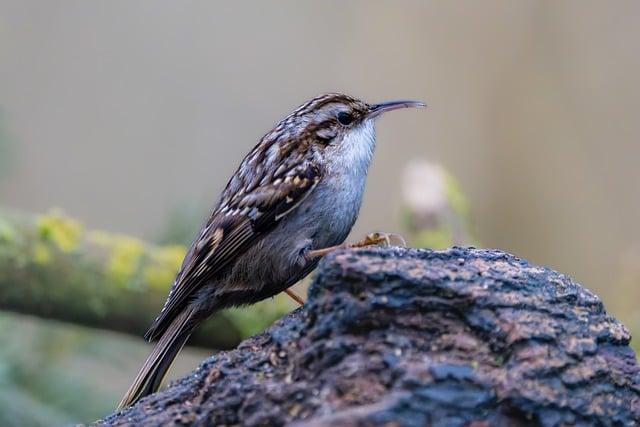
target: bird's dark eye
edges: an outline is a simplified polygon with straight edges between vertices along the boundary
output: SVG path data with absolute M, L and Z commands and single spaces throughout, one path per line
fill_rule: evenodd
M 346 126 L 352 123 L 353 121 L 353 116 L 350 114 L 346 112 L 339 112 L 337 116 L 338 121 L 343 125 Z

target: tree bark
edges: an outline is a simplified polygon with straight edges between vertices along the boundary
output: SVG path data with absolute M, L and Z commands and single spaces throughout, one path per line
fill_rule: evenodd
M 499 251 L 457 248 L 441 251 L 389 248 L 339 251 L 324 259 L 315 277 L 307 305 L 283 318 L 267 331 L 243 342 L 236 350 L 220 353 L 205 361 L 195 372 L 133 406 L 99 421 L 99 425 L 291 425 L 320 426 L 393 425 L 413 426 L 574 425 L 636 425 L 640 420 L 640 372 L 627 329 L 606 312 L 600 299 L 565 276 Z

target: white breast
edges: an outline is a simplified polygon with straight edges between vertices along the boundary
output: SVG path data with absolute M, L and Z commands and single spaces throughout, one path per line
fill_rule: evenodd
M 314 192 L 313 199 L 315 215 L 314 225 L 321 230 L 316 236 L 321 240 L 326 237 L 326 241 L 315 243 L 320 246 L 342 243 L 350 231 L 357 218 L 362 201 L 368 168 L 372 158 L 375 145 L 375 131 L 373 121 L 370 120 L 353 129 L 341 142 L 336 145 L 336 151 L 325 157 L 328 175 Z
M 375 133 L 374 120 L 370 119 L 365 121 L 361 124 L 348 132 L 340 143 L 337 144 L 335 155 L 329 160 L 331 164 L 331 168 L 335 168 L 337 173 L 344 173 L 358 176 L 359 177 L 366 177 L 367 171 L 372 158 L 375 146 Z

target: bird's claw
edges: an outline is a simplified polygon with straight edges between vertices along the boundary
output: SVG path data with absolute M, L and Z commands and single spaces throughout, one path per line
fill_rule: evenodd
M 397 233 L 375 232 L 367 235 L 363 240 L 352 245 L 352 247 L 378 246 L 391 246 L 395 244 L 399 246 L 406 246 L 406 241 L 403 236 Z
M 311 259 L 323 256 L 337 249 L 344 248 L 358 248 L 372 246 L 389 246 L 396 245 L 406 247 L 406 240 L 400 234 L 394 233 L 376 232 L 368 234 L 362 241 L 351 244 L 345 244 L 319 249 L 311 250 L 305 255 L 310 259 Z

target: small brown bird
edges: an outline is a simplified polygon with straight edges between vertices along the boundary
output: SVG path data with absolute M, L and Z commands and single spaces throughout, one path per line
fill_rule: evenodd
M 375 145 L 374 121 L 381 113 L 399 108 L 424 107 L 424 103 L 413 101 L 397 101 L 371 105 L 343 94 L 333 93 L 317 97 L 302 105 L 268 132 L 244 159 L 222 193 L 221 199 L 187 253 L 163 308 L 144 337 L 150 341 L 159 340 L 118 407 L 123 408 L 156 391 L 175 357 L 196 327 L 213 313 L 227 307 L 251 304 L 285 291 L 315 268 L 321 256 L 342 245 L 356 220 L 360 208 L 367 173 Z M 375 235 L 353 246 L 375 244 L 386 239 L 384 235 Z

